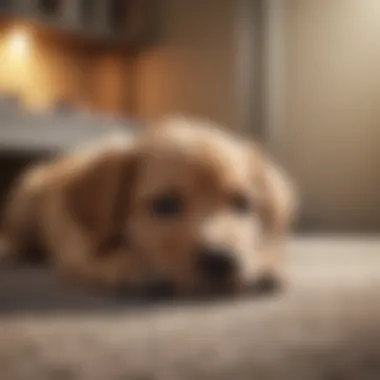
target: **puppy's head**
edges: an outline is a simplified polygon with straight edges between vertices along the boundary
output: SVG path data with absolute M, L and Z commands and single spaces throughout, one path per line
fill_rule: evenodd
M 100 206 L 99 214 L 89 217 L 90 221 L 99 221 L 104 233 L 111 232 L 113 212 L 118 211 L 118 216 L 122 215 L 122 229 L 134 252 L 144 258 L 148 276 L 158 276 L 174 284 L 179 291 L 226 291 L 239 288 L 253 278 L 260 269 L 262 248 L 266 240 L 281 234 L 287 223 L 288 211 L 287 187 L 280 173 L 268 162 L 259 149 L 206 123 L 177 120 L 173 120 L 143 134 L 131 149 L 110 156 L 114 159 L 107 161 L 109 166 L 102 181 L 97 170 L 99 183 L 93 185 L 92 191 L 104 191 L 95 205 L 86 204 L 92 214 Z
M 132 186 L 128 230 L 135 246 L 148 257 L 154 271 L 173 282 L 181 289 L 201 289 L 207 291 L 220 291 L 239 288 L 257 275 L 262 263 L 261 251 L 266 239 L 274 238 L 286 224 L 287 201 L 284 197 L 286 190 L 280 174 L 264 157 L 258 148 L 205 123 L 176 120 L 165 124 L 142 139 L 139 149 L 140 155 L 137 175 Z

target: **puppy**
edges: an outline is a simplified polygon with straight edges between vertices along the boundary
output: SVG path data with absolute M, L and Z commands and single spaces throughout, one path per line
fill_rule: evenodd
M 177 293 L 184 294 L 219 292 L 239 292 L 265 275 L 278 280 L 281 276 L 282 245 L 294 214 L 295 198 L 292 185 L 285 175 L 264 153 L 258 145 L 230 134 L 205 121 L 178 118 L 165 121 L 145 130 L 135 137 L 106 141 L 30 169 L 23 175 L 11 192 L 5 213 L 3 233 L 10 251 L 17 256 L 27 255 L 32 241 L 37 242 L 55 268 L 67 277 L 89 284 L 110 288 L 125 286 L 138 289 L 151 279 L 162 279 L 173 286 Z

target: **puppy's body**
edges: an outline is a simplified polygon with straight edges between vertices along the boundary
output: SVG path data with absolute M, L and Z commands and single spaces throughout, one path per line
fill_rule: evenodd
M 101 143 L 31 170 L 25 174 L 11 195 L 5 221 L 5 237 L 15 253 L 27 252 L 29 236 L 38 237 L 52 263 L 65 274 L 92 283 L 108 286 L 128 285 L 139 286 L 152 277 L 160 277 L 173 283 L 181 293 L 215 289 L 240 289 L 264 272 L 278 272 L 282 242 L 291 220 L 294 201 L 291 187 L 284 175 L 267 159 L 259 148 L 221 131 L 205 122 L 179 119 L 168 121 L 133 138 Z

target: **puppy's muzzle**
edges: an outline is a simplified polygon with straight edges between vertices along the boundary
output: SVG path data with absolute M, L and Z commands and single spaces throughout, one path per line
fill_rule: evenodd
M 235 273 L 237 269 L 237 265 L 236 261 L 233 256 L 232 252 L 227 249 L 221 248 L 202 248 L 198 253 L 198 267 L 200 272 L 202 276 L 205 280 L 221 282 L 230 279 Z

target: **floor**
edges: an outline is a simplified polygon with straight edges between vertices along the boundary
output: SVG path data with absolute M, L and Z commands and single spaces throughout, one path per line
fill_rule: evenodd
M 183 380 L 192 379 L 307 380 L 380 380 L 380 237 L 364 237 L 304 236 L 290 240 L 287 249 L 289 286 L 279 295 L 264 298 L 250 297 L 205 303 L 141 304 L 103 297 L 90 296 L 65 287 L 43 268 L 8 270 L 4 267 L 0 273 L 0 378 L 8 380 L 24 379 L 39 380 L 49 379 L 118 380 L 126 379 Z

